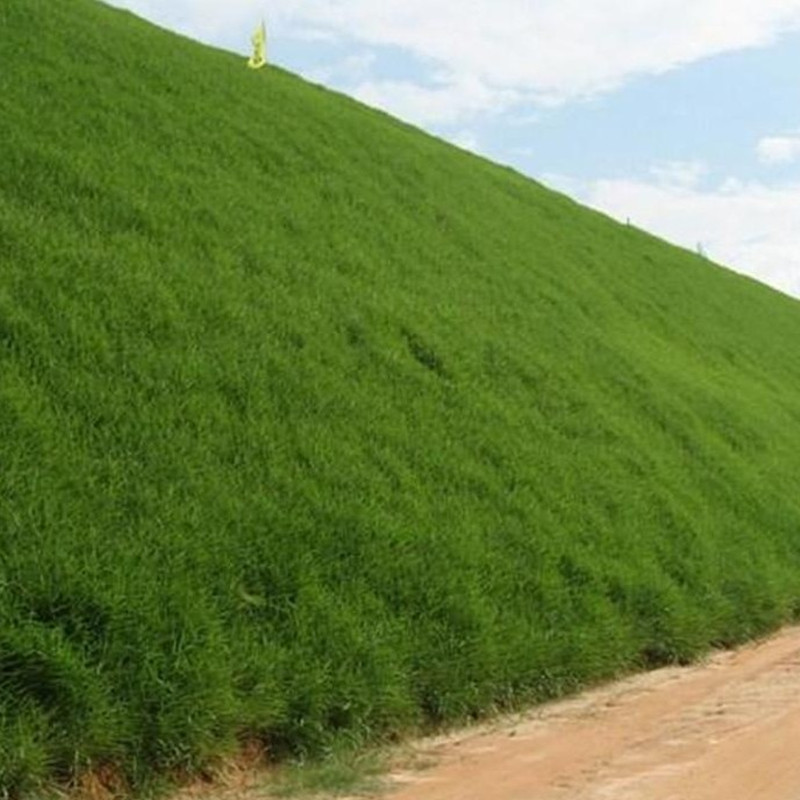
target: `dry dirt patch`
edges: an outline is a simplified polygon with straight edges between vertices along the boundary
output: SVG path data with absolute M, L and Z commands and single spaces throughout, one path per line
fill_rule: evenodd
M 397 787 L 391 800 L 743 800 L 800 800 L 800 628 L 792 628 L 766 641 L 731 652 L 718 653 L 696 666 L 660 670 L 600 688 L 566 701 L 550 704 L 513 721 L 415 745 L 416 758 L 436 762 L 429 770 L 398 770 L 392 776 Z

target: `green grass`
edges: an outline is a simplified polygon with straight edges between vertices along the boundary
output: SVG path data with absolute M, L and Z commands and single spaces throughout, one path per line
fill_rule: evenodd
M 532 182 L 275 68 L 251 73 L 242 59 L 189 42 L 90 0 L 2 0 L 0 15 L 0 796 L 24 795 L 94 770 L 142 791 L 152 779 L 192 774 L 255 740 L 275 758 L 306 758 L 549 698 L 631 669 L 690 659 L 712 645 L 743 641 L 795 617 L 800 607 L 800 306 L 797 301 L 588 210 Z

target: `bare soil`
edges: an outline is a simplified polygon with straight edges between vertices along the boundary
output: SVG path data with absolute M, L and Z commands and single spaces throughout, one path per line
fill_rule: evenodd
M 702 663 L 687 668 L 667 668 L 605 686 L 569 700 L 548 705 L 526 715 L 488 727 L 419 743 L 413 747 L 415 767 L 393 772 L 391 800 L 800 800 L 800 628 L 791 628 L 766 641 L 734 651 L 715 654 Z M 420 771 L 420 762 L 434 765 Z

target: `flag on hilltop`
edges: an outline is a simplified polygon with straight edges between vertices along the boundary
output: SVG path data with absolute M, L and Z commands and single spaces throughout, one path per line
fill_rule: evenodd
M 252 37 L 253 53 L 248 62 L 248 66 L 252 69 L 260 69 L 266 65 L 266 31 L 264 23 L 262 19 L 261 25 L 257 28 Z

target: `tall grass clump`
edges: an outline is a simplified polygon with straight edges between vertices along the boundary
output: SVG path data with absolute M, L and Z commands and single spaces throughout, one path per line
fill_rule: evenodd
M 197 45 L 91 0 L 4 0 L 0 13 L 0 705 L 0 796 L 32 795 L 46 783 L 76 784 L 93 774 L 137 790 L 155 778 L 195 775 L 246 745 L 260 745 L 272 758 L 313 755 L 550 698 L 631 669 L 687 661 L 711 646 L 742 642 L 795 617 L 800 607 L 800 349 L 800 307 L 795 300 L 585 209 L 537 184 L 276 68 L 252 73 L 240 58 Z

